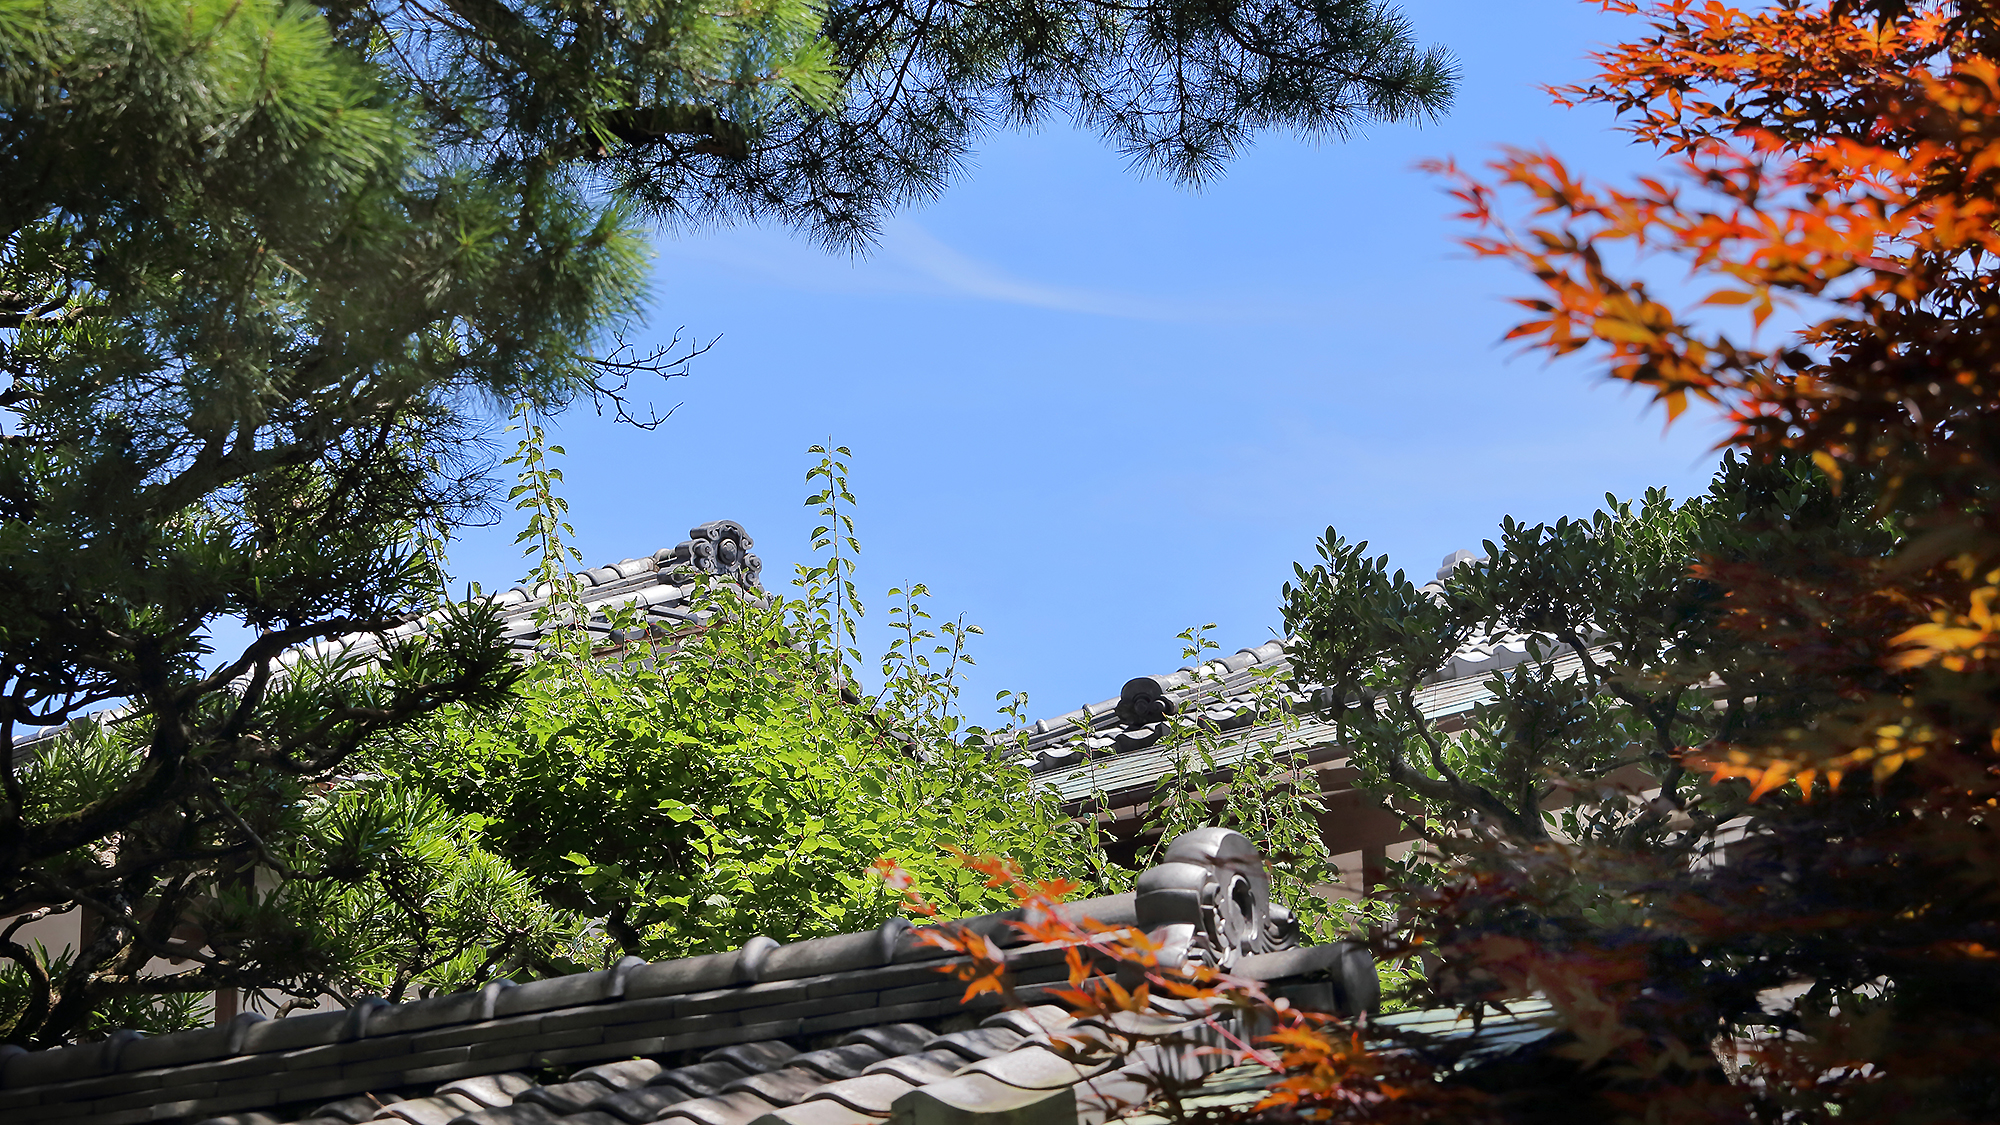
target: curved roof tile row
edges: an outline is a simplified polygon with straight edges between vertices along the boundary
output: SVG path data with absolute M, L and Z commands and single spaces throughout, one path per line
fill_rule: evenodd
M 1190 667 L 1128 681 L 1127 694 L 1150 678 L 1175 709 L 1175 717 L 1136 722 L 1126 694 L 1033 723 L 1015 755 L 1068 799 L 1079 799 L 1093 792 L 1114 793 L 1146 786 L 1165 773 L 1196 716 L 1210 733 L 1227 736 L 1213 754 L 1224 769 L 1267 741 L 1282 751 L 1302 751 L 1329 744 L 1334 730 L 1321 716 L 1327 703 L 1320 685 L 1297 683 L 1287 653 L 1288 639 L 1277 639 Z M 1427 677 L 1417 699 L 1420 711 L 1434 719 L 1460 714 L 1493 697 L 1485 683 L 1493 674 L 1531 659 L 1528 638 L 1506 632 L 1474 634 L 1439 671 Z M 1445 557 L 1434 581 L 1422 588 L 1434 596 L 1442 592 L 1442 581 L 1457 567 L 1486 561 L 1465 550 Z M 1581 660 L 1564 645 L 1552 654 L 1557 672 L 1573 671 Z
M 891 1120 L 908 1125 L 1094 1125 L 1144 1100 L 1143 1070 L 1160 1062 L 1132 1050 L 1126 1029 L 1074 1019 L 1051 1000 L 1070 983 L 1067 942 L 1032 944 L 1020 933 L 1018 910 L 962 923 L 1005 948 L 1020 1009 L 1004 1010 L 993 994 L 969 998 L 955 958 L 899 919 L 874 930 L 783 944 L 759 937 L 729 952 L 657 963 L 628 958 L 609 969 L 394 1004 L 370 999 L 350 1008 L 270 1019 L 248 1013 L 223 1026 L 150 1038 L 123 1031 L 99 1042 L 29 1053 L 0 1047 L 0 1117 L 13 1125 L 138 1125 L 155 1122 L 208 1122 L 212 1125 L 853 1125 Z M 1374 968 L 1363 947 L 1349 943 L 1295 950 L 1261 922 L 1271 908 L 1261 857 L 1236 833 L 1206 828 L 1181 838 L 1141 879 L 1139 891 L 1061 906 L 1064 916 L 1148 933 L 1158 945 L 1213 959 L 1322 1009 L 1372 1006 Z M 1249 923 L 1203 940 L 1183 917 L 1202 903 L 1245 900 L 1252 902 Z M 1190 1027 L 1208 1014 L 1162 1000 L 1158 1019 Z

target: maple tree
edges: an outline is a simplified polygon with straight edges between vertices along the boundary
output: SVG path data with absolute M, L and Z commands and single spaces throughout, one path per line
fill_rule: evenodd
M 1527 270 L 1539 284 L 1511 337 L 1550 355 L 1580 354 L 1654 395 L 1673 419 L 1697 402 L 1721 411 L 1734 427 L 1728 444 L 1761 461 L 1809 458 L 1834 488 L 1867 488 L 1898 541 L 1890 553 L 1699 562 L 1696 573 L 1720 589 L 1727 627 L 1755 641 L 1783 674 L 1832 687 L 1835 703 L 1806 720 L 1741 739 L 1718 736 L 1678 749 L 1679 761 L 1750 802 L 1715 860 L 1635 872 L 1590 849 L 1556 841 L 1494 855 L 1433 890 L 1426 933 L 1461 999 L 1545 992 L 1572 1036 L 1573 1082 L 1596 1112 L 1649 1120 L 1991 1120 L 2000 1114 L 2000 1083 L 1989 1064 L 2000 1041 L 2000 858 L 1992 835 L 2000 794 L 2000 518 L 2000 430 L 1991 321 L 2000 311 L 2000 10 L 1989 3 L 1612 3 L 1606 9 L 1646 20 L 1647 34 L 1598 54 L 1596 81 L 1554 91 L 1560 103 L 1609 105 L 1666 158 L 1666 171 L 1619 188 L 1590 182 L 1550 153 L 1510 150 L 1485 179 L 1439 164 L 1479 233 L 1468 245 Z M 1561 928 L 1509 926 L 1547 906 L 1550 868 L 1624 890 L 1635 910 L 1600 919 L 1572 913 Z M 1689 281 L 1662 286 L 1660 262 L 1684 265 Z

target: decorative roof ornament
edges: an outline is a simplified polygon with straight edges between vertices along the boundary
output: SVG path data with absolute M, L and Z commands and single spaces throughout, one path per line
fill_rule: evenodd
M 733 578 L 746 586 L 757 587 L 762 567 L 761 559 L 750 551 L 755 543 L 739 523 L 728 520 L 718 520 L 698 525 L 690 530 L 690 539 L 655 554 L 664 581 L 670 577 L 692 578 L 699 575 Z
M 1476 565 L 1489 561 L 1484 556 L 1477 556 L 1470 550 L 1460 549 L 1444 557 L 1440 566 L 1436 573 L 1436 579 L 1440 582 L 1447 580 L 1458 567 L 1466 565 Z
M 1222 971 L 1233 971 L 1243 955 L 1284 951 L 1298 946 L 1299 926 L 1283 904 L 1273 900 L 1262 853 L 1242 834 L 1222 827 L 1206 827 L 1183 834 L 1169 845 L 1162 862 L 1143 872 L 1137 881 L 1136 925 L 1158 944 L 1163 963 L 1204 964 Z
M 1145 676 L 1129 680 L 1123 687 L 1115 709 L 1118 718 L 1126 728 L 1145 726 L 1162 721 L 1178 711 L 1178 705 L 1155 677 Z

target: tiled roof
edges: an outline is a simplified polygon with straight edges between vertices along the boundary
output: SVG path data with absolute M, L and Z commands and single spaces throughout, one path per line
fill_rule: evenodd
M 694 607 L 696 584 L 704 579 L 729 578 L 757 588 L 763 562 L 751 551 L 755 541 L 735 521 L 717 520 L 692 527 L 689 539 L 645 557 L 626 559 L 575 574 L 581 601 L 592 613 L 583 626 L 607 644 L 623 640 L 614 629 L 611 616 L 629 607 L 637 611 L 641 625 L 670 629 L 697 619 L 702 612 Z M 547 582 L 534 587 L 517 586 L 484 597 L 498 607 L 506 642 L 518 651 L 532 651 L 543 641 L 546 629 L 537 621 L 550 606 L 552 587 Z M 404 637 L 419 633 L 435 621 L 429 615 L 380 635 L 359 633 L 307 644 L 280 654 L 275 661 L 282 668 L 307 658 L 346 653 L 362 657 Z M 14 737 L 14 752 L 17 763 L 62 727 L 42 727 Z M 114 708 L 97 717 L 115 719 L 120 712 Z
M 1389 1034 L 1390 1040 L 1451 1041 L 1456 1069 L 1466 1069 L 1538 1047 L 1549 1039 L 1558 1025 L 1555 1007 L 1543 996 L 1510 1002 L 1498 1011 L 1485 1010 L 1476 1017 L 1461 1010 L 1443 1009 L 1403 1011 L 1371 1021 L 1371 1027 Z
M 692 527 L 689 539 L 645 557 L 628 559 L 576 573 L 578 598 L 591 613 L 584 627 L 614 642 L 611 616 L 629 607 L 637 611 L 641 624 L 679 625 L 699 616 L 691 604 L 697 582 L 704 578 L 729 577 L 755 588 L 763 565 L 751 549 L 755 543 L 739 524 L 722 519 Z M 553 587 L 547 582 L 532 587 L 518 586 L 487 596 L 498 607 L 508 643 L 517 649 L 532 650 L 542 641 L 545 630 L 537 620 L 550 605 Z M 364 653 L 380 646 L 380 641 L 371 634 L 356 634 L 297 649 L 286 655 L 295 661 L 307 654 L 342 650 Z M 385 635 L 391 641 L 420 632 L 431 622 L 426 618 L 411 622 Z
M 966 923 L 1004 945 L 1024 1009 L 1002 1011 L 992 995 L 962 1002 L 965 984 L 948 974 L 958 963 L 899 920 L 872 931 L 782 945 L 758 938 L 731 952 L 652 964 L 629 958 L 610 969 L 399 1004 L 365 1001 L 353 1008 L 270 1020 L 248 1013 L 221 1027 L 148 1039 L 125 1031 L 101 1042 L 35 1053 L 0 1047 L 0 1117 L 12 1125 L 108 1125 L 213 1120 L 218 1125 L 360 1125 L 865 1125 L 891 1119 L 902 1124 L 1093 1125 L 1145 1099 L 1141 1070 L 1161 1065 L 1142 1048 L 1122 1054 L 1116 1029 L 1074 1021 L 1048 994 L 1068 980 L 1064 945 L 1025 945 L 1009 913 Z M 1373 1006 L 1374 968 L 1364 948 L 1348 943 L 1300 949 L 1268 893 L 1261 857 L 1233 831 L 1203 829 L 1177 840 L 1163 863 L 1143 873 L 1136 892 L 1062 906 L 1070 915 L 1147 932 L 1165 951 L 1294 987 L 1301 1005 L 1359 1010 Z M 1162 1019 L 1191 1023 L 1198 1014 L 1165 1002 Z M 1095 1040 L 1099 1049 L 1076 1051 L 1076 1037 Z
M 1333 744 L 1334 727 L 1321 716 L 1328 701 L 1316 685 L 1295 683 L 1284 640 L 1274 640 L 1196 666 L 1128 681 L 1120 695 L 1032 724 L 1017 753 L 1066 800 L 1078 800 L 1096 791 L 1111 795 L 1147 788 L 1167 772 L 1178 749 L 1166 744 L 1177 718 L 1183 723 L 1197 715 L 1214 731 L 1226 736 L 1213 753 L 1217 767 L 1225 769 L 1271 741 L 1279 753 L 1306 752 Z M 1486 683 L 1493 673 L 1529 659 L 1527 639 L 1505 633 L 1474 636 L 1417 693 L 1418 710 L 1433 720 L 1463 714 L 1493 697 Z M 1436 577 L 1441 581 L 1458 565 L 1480 561 L 1462 550 L 1446 558 Z M 1557 672 L 1573 671 L 1581 660 L 1567 651 L 1554 662 Z M 1290 713 L 1292 722 L 1273 712 L 1279 706 Z

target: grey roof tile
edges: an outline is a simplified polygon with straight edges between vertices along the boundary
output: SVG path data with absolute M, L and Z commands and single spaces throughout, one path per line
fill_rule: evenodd
M 318 1107 L 310 1112 L 309 1116 L 338 1118 L 354 1125 L 372 1119 L 384 1105 L 402 1100 L 400 1096 L 393 1093 L 370 1093 L 343 1098 Z
M 896 1099 L 918 1084 L 892 1073 L 878 1072 L 829 1083 L 814 1091 L 807 1100 L 831 1100 L 858 1111 L 879 1117 L 888 1116 Z
M 1375 1021 L 1384 1029 L 1406 1036 L 1422 1036 L 1457 1042 L 1461 1067 L 1542 1043 L 1555 1034 L 1559 1024 L 1553 1005 L 1543 998 L 1509 1001 L 1504 1012 L 1486 1012 L 1476 1020 L 1457 1008 L 1398 1012 Z
M 746 1076 L 725 1086 L 721 1094 L 747 1091 L 763 1098 L 773 1105 L 788 1105 L 804 1100 L 811 1092 L 830 1081 L 826 1075 L 801 1068 L 787 1067 L 780 1069 Z
M 138 1069 L 173 1066 L 223 1057 L 229 1054 L 229 1041 L 234 1028 L 225 1026 L 205 1029 L 199 1032 L 142 1039 L 128 1044 L 121 1056 L 121 1068 Z
M 867 1044 L 851 1044 L 802 1053 L 791 1060 L 788 1069 L 802 1069 L 821 1076 L 822 1080 L 832 1080 L 852 1077 L 861 1073 L 865 1067 L 886 1057 L 886 1052 Z
M 776 1109 L 754 1120 L 750 1125 L 873 1125 L 881 1120 L 881 1116 L 863 1113 L 836 1101 L 820 1100 Z
M 773 1107 L 771 1103 L 753 1093 L 744 1090 L 681 1103 L 659 1119 L 664 1121 L 685 1120 L 701 1125 L 743 1125 L 768 1113 Z
M 612 997 L 615 988 L 625 983 L 613 971 L 577 973 L 530 982 L 500 991 L 495 997 L 492 1014 L 497 1017 L 536 1012 L 597 1002 Z
M 1076 1087 L 1078 1125 L 1096 1125 L 1125 1115 L 1134 1109 L 1146 1106 L 1156 1095 L 1156 1088 L 1141 1077 L 1121 1069 L 1094 1077 Z
M 1080 1064 L 1064 1058 L 1043 1045 L 1035 1044 L 973 1063 L 965 1069 L 964 1074 L 983 1074 L 1015 1087 L 1032 1090 L 1071 1087 L 1084 1080 L 1114 1069 L 1118 1062 L 1117 1056 L 1107 1057 L 1093 1064 Z
M 13 1056 L 0 1079 L 74 1074 L 67 1082 L 0 1088 L 0 1116 L 11 1125 L 140 1125 L 225 1111 L 266 1115 L 253 1125 L 626 1125 L 871 1125 L 893 1115 L 899 1125 L 1036 1125 L 1078 1103 L 1049 1096 L 1121 1063 L 1114 1055 L 1078 1054 L 1050 1039 L 1078 1031 L 1067 1010 L 1051 1004 L 998 1014 L 990 997 L 967 1006 L 962 985 L 938 971 L 951 963 L 904 924 L 836 941 L 750 944 L 734 953 L 661 967 L 624 961 L 612 970 L 538 987 L 495 983 L 460 997 L 305 1017 L 281 1033 L 252 1023 L 229 1029 L 218 1058 L 212 1032 L 162 1037 L 154 1057 L 187 1058 L 186 1064 L 136 1072 L 123 1069 L 118 1051 L 101 1047 Z M 964 921 L 1008 947 L 1023 998 L 1068 979 L 1063 944 L 1031 944 L 1011 927 L 1012 912 Z M 1138 895 L 1128 894 L 1064 906 L 1064 914 L 1131 926 L 1140 918 Z M 1284 974 L 1310 961 L 1273 954 L 1253 961 L 1262 975 Z M 944 1035 L 911 1020 L 946 1020 L 960 1028 L 970 1017 L 982 1025 Z M 304 1044 L 279 1050 L 245 1052 L 252 1030 L 263 1044 Z M 559 1077 L 570 1067 L 567 1080 L 534 1086 L 522 1071 Z M 634 982 L 661 991 L 634 997 Z M 402 1102 L 386 1089 L 422 1095 Z
M 253 1023 L 244 1034 L 244 1053 L 263 1053 L 267 1051 L 293 1051 L 299 1047 L 314 1047 L 337 1040 L 350 1019 L 345 1011 L 318 1011 L 305 1015 L 293 1015 L 284 1019 L 267 1019 L 262 1023 Z
M 863 1074 L 885 1073 L 899 1077 L 915 1085 L 920 1085 L 941 1080 L 954 1074 L 965 1065 L 967 1060 L 957 1052 L 942 1049 L 888 1058 L 868 1068 Z
M 859 933 L 819 938 L 780 946 L 770 951 L 760 966 L 759 980 L 770 981 L 800 978 L 884 965 L 892 959 L 895 947 L 893 930 L 876 930 Z
M 590 1104 L 588 1108 L 605 1112 L 633 1125 L 641 1125 L 656 1120 L 671 1107 L 690 1100 L 685 1092 L 670 1086 L 649 1086 L 608 1094 Z
M 599 1082 L 614 1089 L 629 1089 L 648 1084 L 653 1079 L 662 1073 L 663 1067 L 656 1061 L 648 1059 L 631 1059 L 584 1068 L 572 1074 L 572 1080 Z
M 696 1015 L 713 1012 L 728 1012 L 767 1007 L 811 999 L 810 982 L 804 979 L 771 982 L 762 982 L 743 987 L 713 990 L 685 996 L 676 1007 L 677 1014 Z
M 677 995 L 723 988 L 740 982 L 740 951 L 726 952 L 645 965 L 632 971 L 627 980 L 625 996 L 633 999 Z
M 970 1125 L 1004 1119 L 1009 1125 L 1070 1125 L 1076 1119 L 1076 1096 L 1072 1086 L 1051 1090 L 1030 1090 L 1008 1085 L 983 1074 L 967 1074 L 913 1089 L 899 1098 L 893 1112 L 896 1119 L 907 1117 L 918 1125 Z
M 734 521 L 718 520 L 699 525 L 690 531 L 691 539 L 647 557 L 627 559 L 581 572 L 575 576 L 597 618 L 586 625 L 600 630 L 606 623 L 602 611 L 633 601 L 643 610 L 656 601 L 683 599 L 689 582 L 703 574 L 731 577 L 756 590 L 763 562 L 751 551 L 754 541 Z M 544 628 L 533 621 L 536 611 L 544 607 L 555 588 L 545 581 L 532 587 L 517 586 L 485 596 L 501 611 L 503 636 L 511 648 L 524 653 L 536 649 Z M 383 634 L 355 634 L 314 642 L 279 654 L 273 662 L 283 669 L 304 659 L 341 653 L 365 654 L 382 650 L 385 641 L 394 641 L 421 631 L 438 616 L 434 614 L 392 628 Z M 66 728 L 58 726 L 25 731 L 15 737 L 13 747 L 17 757 Z
M 980 1026 L 1004 1028 L 1032 1037 L 1062 1031 L 1076 1021 L 1068 1010 L 1052 1003 L 1005 1011 L 982 1020 Z
M 1141 749 L 1158 742 L 1168 728 L 1166 722 L 1160 722 L 1141 727 L 1124 729 L 1111 736 L 1111 748 L 1120 752 Z
M 1065 799 L 1078 799 L 1097 789 L 1112 793 L 1140 788 L 1163 775 L 1171 759 L 1171 749 L 1160 745 L 1166 734 L 1150 725 L 1127 726 L 1117 715 L 1118 699 L 1036 722 L 1026 728 L 1022 755 L 1032 771 L 1050 778 Z M 1291 675 L 1283 641 L 1274 640 L 1170 675 L 1138 678 L 1160 685 L 1185 715 L 1196 714 L 1234 736 L 1224 745 L 1262 736 L 1278 716 L 1257 714 L 1255 705 L 1262 694 L 1276 688 L 1299 717 L 1298 741 L 1325 743 L 1331 727 L 1316 717 L 1319 702 L 1311 690 L 1299 691 L 1271 681 Z M 1492 672 L 1527 659 L 1526 639 L 1512 636 L 1476 636 L 1435 676 L 1417 700 L 1428 715 L 1442 717 L 1463 712 L 1490 695 L 1482 685 Z M 1109 766 L 1125 766 L 1125 757 L 1151 753 L 1153 757 L 1111 774 L 1101 773 Z M 1574 654 L 1557 656 L 1558 670 L 1575 667 Z
M 688 1091 L 691 1097 L 707 1096 L 719 1092 L 727 1084 L 745 1076 L 750 1072 L 730 1062 L 719 1059 L 707 1062 L 665 1070 L 650 1080 L 649 1085 L 672 1086 Z
M 581 1111 L 596 1101 L 614 1092 L 610 1087 L 593 1081 L 572 1081 L 544 1086 L 538 1086 L 517 1096 L 514 1105 L 542 1105 L 559 1115 Z
M 509 1072 L 495 1075 L 473 1077 L 454 1080 L 438 1087 L 435 1093 L 440 1096 L 455 1094 L 471 1099 L 483 1108 L 493 1108 L 512 1104 L 516 1096 L 536 1085 L 524 1075 Z
M 786 1064 L 800 1052 L 783 1042 L 767 1041 L 744 1043 L 721 1048 L 705 1054 L 702 1058 L 703 1062 L 721 1061 L 733 1064 L 747 1073 L 757 1073 L 774 1069 Z
M 370 1020 L 370 1032 L 376 1036 L 408 1031 L 417 1031 L 457 1024 L 486 1017 L 486 997 L 479 991 L 443 995 L 396 1006 L 374 1014 Z
M 982 1027 L 940 1036 L 927 1053 L 934 1053 L 940 1049 L 948 1050 L 970 1061 L 976 1061 L 1014 1049 L 1028 1038 L 1021 1032 L 1005 1027 Z
M 1094 1041 L 1114 1041 L 1118 1038 L 1165 1036 L 1183 1032 L 1201 1023 L 1203 1018 L 1199 1016 L 1191 1017 L 1150 1012 L 1114 1011 L 1080 1020 L 1071 1030 L 1074 1037 Z
M 914 1023 L 894 1023 L 852 1031 L 841 1038 L 840 1045 L 865 1043 L 878 1049 L 886 1056 L 910 1054 L 925 1049 L 938 1037 L 936 1033 Z
M 453 1119 L 448 1125 L 555 1125 L 566 1120 L 561 1114 L 540 1103 L 526 1100 L 518 1100 L 510 1106 L 477 1110 Z
M 444 1125 L 458 1117 L 476 1110 L 487 1108 L 471 1098 L 456 1093 L 403 1101 L 386 1107 L 373 1119 L 379 1121 L 399 1119 L 412 1125 Z

